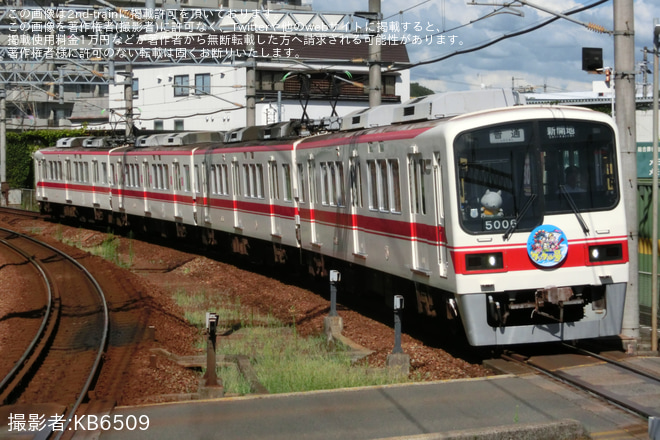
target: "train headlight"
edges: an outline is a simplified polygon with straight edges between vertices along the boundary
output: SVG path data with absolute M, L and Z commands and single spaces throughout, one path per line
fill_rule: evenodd
M 619 244 L 597 245 L 593 246 L 589 246 L 588 251 L 588 257 L 590 263 L 597 263 L 621 260 L 623 259 L 623 253 L 622 246 L 619 242 Z
M 502 252 L 495 252 L 491 253 L 467 254 L 465 258 L 466 271 L 477 271 L 500 270 L 504 268 Z

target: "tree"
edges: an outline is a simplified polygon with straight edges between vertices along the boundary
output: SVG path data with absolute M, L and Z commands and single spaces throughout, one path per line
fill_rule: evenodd
M 7 142 L 7 180 L 11 188 L 32 188 L 34 184 L 34 167 L 32 158 L 32 154 L 38 149 L 54 145 L 59 138 L 75 136 L 83 136 L 87 134 L 86 129 L 78 129 L 70 130 L 42 130 L 19 132 L 8 132 L 6 136 Z
M 410 94 L 411 98 L 419 97 L 434 94 L 435 92 L 415 82 L 410 84 Z

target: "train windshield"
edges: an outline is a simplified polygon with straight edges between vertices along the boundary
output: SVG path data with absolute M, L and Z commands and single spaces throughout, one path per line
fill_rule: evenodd
M 619 201 L 614 133 L 608 125 L 594 122 L 571 120 L 544 120 L 504 124 L 464 132 L 458 136 L 454 144 L 457 170 L 457 184 L 461 213 L 460 217 L 463 228 L 470 233 L 501 233 L 510 229 L 529 230 L 543 223 L 545 215 L 607 210 L 613 208 Z

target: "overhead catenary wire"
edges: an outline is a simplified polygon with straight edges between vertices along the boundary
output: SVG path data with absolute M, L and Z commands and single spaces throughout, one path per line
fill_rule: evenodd
M 510 38 L 516 37 L 537 30 L 560 19 L 561 17 L 554 16 L 536 25 L 504 35 L 479 45 L 470 48 L 458 50 L 442 56 L 422 61 L 419 61 L 408 66 L 389 69 L 390 72 L 394 72 L 411 69 L 415 67 L 436 63 L 450 58 L 455 56 L 478 51 Z M 564 15 L 572 15 L 593 8 L 609 1 L 610 0 L 599 0 L 591 4 L 565 12 Z

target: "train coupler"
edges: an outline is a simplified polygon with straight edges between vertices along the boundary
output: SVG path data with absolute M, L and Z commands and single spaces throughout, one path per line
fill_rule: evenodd
M 564 322 L 564 311 L 566 306 L 584 305 L 584 300 L 581 298 L 574 298 L 574 293 L 572 288 L 568 287 L 562 287 L 550 286 L 542 289 L 538 289 L 535 293 L 535 306 L 532 315 L 537 314 L 559 322 Z M 544 311 L 549 305 L 554 306 L 554 313 L 548 313 Z

